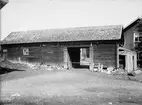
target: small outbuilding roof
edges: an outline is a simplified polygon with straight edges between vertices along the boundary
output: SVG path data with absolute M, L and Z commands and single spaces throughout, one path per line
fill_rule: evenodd
M 85 27 L 70 28 L 56 29 L 49 29 L 43 30 L 27 31 L 13 32 L 8 35 L 1 43 L 2 44 L 10 44 L 27 43 L 45 42 L 59 42 L 76 41 L 82 41 L 105 40 L 117 40 L 121 39 L 122 27 L 121 25 L 113 25 L 111 26 L 103 26 Z

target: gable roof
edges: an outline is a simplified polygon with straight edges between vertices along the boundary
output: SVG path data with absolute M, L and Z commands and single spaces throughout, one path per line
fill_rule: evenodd
M 49 29 L 43 30 L 29 31 L 13 32 L 8 35 L 1 43 L 2 44 L 9 44 L 24 43 L 28 43 L 45 42 L 58 42 L 75 41 L 82 41 L 99 40 L 117 40 L 121 39 L 122 27 L 121 25 L 113 25 L 111 26 L 105 26 L 87 27 L 82 27 L 72 28 L 54 29 Z
M 134 25 L 138 23 L 138 21 L 142 18 L 139 17 L 137 18 L 130 23 L 125 27 L 124 26 L 124 31 L 126 31 L 130 28 L 134 26 Z

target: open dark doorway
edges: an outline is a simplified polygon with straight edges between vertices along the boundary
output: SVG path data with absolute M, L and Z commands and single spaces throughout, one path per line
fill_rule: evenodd
M 126 67 L 125 62 L 125 55 L 119 55 L 119 64 L 121 69 L 125 69 L 125 65 Z
M 70 57 L 71 66 L 74 68 L 85 68 L 89 69 L 89 64 L 88 66 L 89 62 L 88 64 L 83 64 L 81 63 L 81 59 L 84 57 L 89 57 L 89 49 L 88 51 L 89 47 L 87 48 L 82 47 L 84 48 L 81 47 L 69 47 L 68 49 L 69 59 Z M 85 51 L 87 52 L 82 54 L 82 52 L 85 52 Z

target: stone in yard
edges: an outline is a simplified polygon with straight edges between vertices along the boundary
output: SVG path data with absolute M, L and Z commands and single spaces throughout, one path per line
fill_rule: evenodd
M 110 105 L 112 105 L 112 102 L 107 103 Z
M 21 95 L 19 93 L 16 93 L 11 95 L 13 97 L 17 97 L 15 96 L 19 97 Z
M 141 70 L 137 70 L 133 72 L 135 72 L 135 74 L 139 74 L 142 73 L 142 71 Z
M 53 70 L 53 68 L 49 66 L 49 68 L 48 66 L 46 70 L 50 70 L 48 71 Z
M 111 74 L 111 72 L 112 72 L 114 68 L 112 67 L 108 67 L 107 70 L 107 74 Z

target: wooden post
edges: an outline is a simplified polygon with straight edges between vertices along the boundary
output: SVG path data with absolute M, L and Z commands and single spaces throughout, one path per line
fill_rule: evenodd
M 116 43 L 116 67 L 119 68 L 119 45 L 120 44 Z
M 93 68 L 93 47 L 91 42 L 90 47 L 90 64 L 89 68 L 92 72 Z
M 130 68 L 130 72 L 134 71 L 133 70 L 134 65 L 133 64 L 133 56 L 130 52 L 129 58 L 130 56 L 130 63 L 129 61 L 130 65 L 129 63 Z
M 43 64 L 42 58 L 43 54 L 42 53 L 42 44 L 40 44 L 40 57 L 41 55 L 40 60 L 40 64 Z
M 127 60 L 126 58 L 126 65 L 127 63 L 126 68 L 127 72 L 132 72 L 133 70 L 133 64 L 132 59 L 132 55 L 130 53 L 126 55 L 127 57 L 126 56 Z
M 67 69 L 68 69 L 68 56 L 67 47 L 65 47 L 63 48 L 64 56 L 64 68 Z
M 127 72 L 129 68 L 128 67 L 128 61 L 129 59 L 127 53 L 125 56 L 125 69 Z
M 134 70 L 137 70 L 137 54 L 135 54 L 134 57 Z

